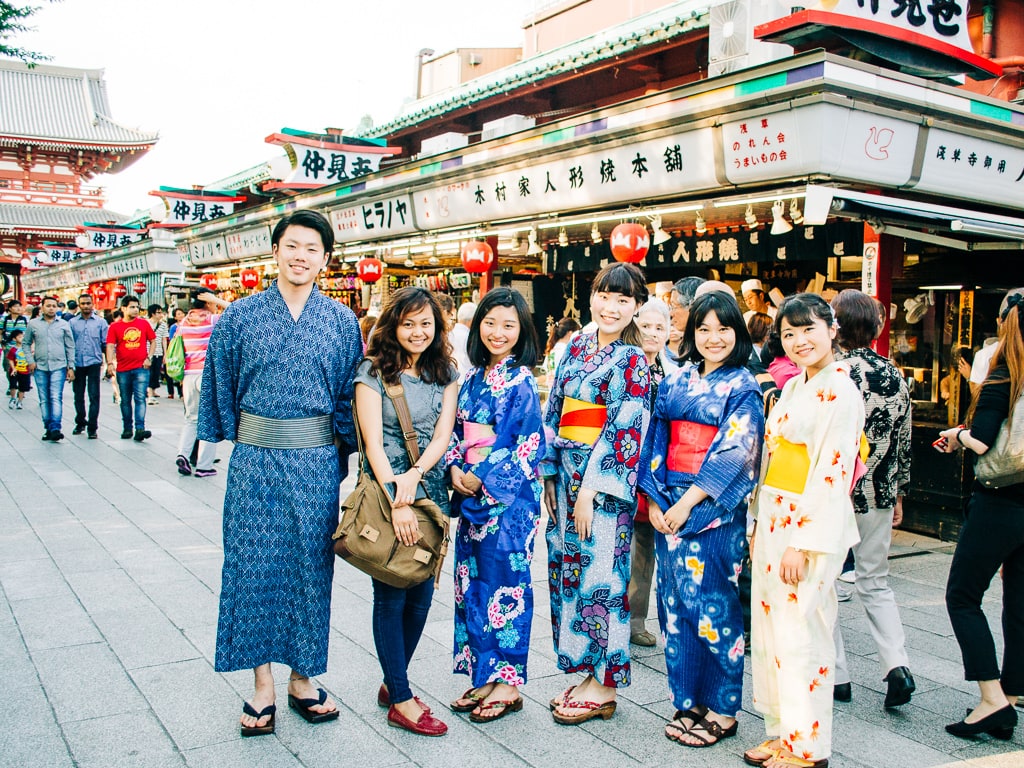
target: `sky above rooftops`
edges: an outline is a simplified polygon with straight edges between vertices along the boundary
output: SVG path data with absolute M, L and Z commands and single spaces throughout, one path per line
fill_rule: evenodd
M 308 0 L 174 0 L 65 0 L 44 6 L 31 20 L 35 30 L 18 37 L 16 44 L 51 56 L 50 65 L 104 69 L 112 119 L 128 126 L 161 133 L 159 141 L 148 155 L 120 174 L 100 177 L 90 182 L 105 187 L 108 208 L 127 214 L 152 207 L 159 200 L 146 194 L 160 186 L 188 187 L 228 176 L 282 154 L 262 139 L 286 126 L 318 132 L 329 126 L 352 130 L 366 113 L 379 125 L 391 121 L 414 91 L 416 53 L 426 47 L 440 54 L 458 47 L 521 47 L 523 19 L 548 0 L 435 0 L 431 4 L 408 0 L 377 0 L 367 3 Z

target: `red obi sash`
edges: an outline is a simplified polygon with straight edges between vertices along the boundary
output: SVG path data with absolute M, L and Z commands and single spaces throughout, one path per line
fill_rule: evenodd
M 718 426 L 701 424 L 688 421 L 672 421 L 666 464 L 669 471 L 693 474 L 698 473 L 708 450 L 718 432 Z

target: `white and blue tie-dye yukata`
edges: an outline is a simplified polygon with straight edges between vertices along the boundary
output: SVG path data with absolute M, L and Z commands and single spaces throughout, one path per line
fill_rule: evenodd
M 630 578 L 630 549 L 636 504 L 636 486 L 642 442 L 649 420 L 649 368 L 642 350 L 619 340 L 599 349 L 596 332 L 576 335 L 558 365 L 545 416 L 546 455 L 541 474 L 556 478 L 557 519 L 550 519 L 546 534 L 554 646 L 559 668 L 566 672 L 591 673 L 599 683 L 611 687 L 627 687 L 630 683 L 628 582 Z M 590 539 L 581 540 L 575 528 L 574 509 L 580 489 L 596 490 Z
M 217 672 L 253 668 L 268 662 L 280 662 L 309 677 L 326 671 L 334 557 L 331 536 L 337 526 L 341 472 L 336 445 L 297 449 L 273 449 L 237 443 L 231 455 L 223 512 L 224 558 L 215 661 Z M 362 352 L 361 335 L 352 310 L 313 289 L 297 321 L 293 319 L 275 282 L 265 291 L 232 303 L 211 334 L 201 391 L 198 438 L 207 441 L 235 440 L 241 411 L 272 419 L 293 419 L 331 415 L 345 453 L 356 450 L 352 417 L 353 377 Z
M 760 387 L 745 368 L 723 366 L 702 377 L 697 363 L 687 362 L 660 384 L 645 445 L 639 487 L 665 512 L 694 484 L 709 496 L 694 507 L 684 526 L 674 535 L 655 534 L 659 622 L 666 641 L 666 667 L 675 708 L 685 710 L 701 705 L 733 718 L 742 704 L 744 641 L 738 578 L 746 551 L 745 525 L 746 497 L 756 484 L 764 429 L 763 402 Z

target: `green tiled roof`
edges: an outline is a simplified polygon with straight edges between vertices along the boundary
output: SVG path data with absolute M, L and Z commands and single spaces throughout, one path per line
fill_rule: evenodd
M 706 0 L 687 0 L 664 7 L 558 48 L 537 55 L 463 84 L 457 88 L 438 93 L 411 103 L 408 112 L 383 125 L 374 127 L 366 134 L 375 137 L 383 137 L 409 127 L 483 101 L 496 95 L 626 54 L 708 26 L 710 16 Z

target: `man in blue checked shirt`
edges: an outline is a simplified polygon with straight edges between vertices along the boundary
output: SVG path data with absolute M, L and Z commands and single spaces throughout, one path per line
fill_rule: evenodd
M 108 324 L 94 309 L 93 296 L 84 292 L 78 299 L 79 313 L 69 321 L 75 344 L 75 377 L 72 383 L 73 387 L 75 411 L 75 427 L 72 434 L 78 435 L 87 430 L 88 439 L 96 439 L 100 397 L 100 376 L 106 364 L 106 343 Z M 89 408 L 86 416 L 85 399 L 88 390 Z

